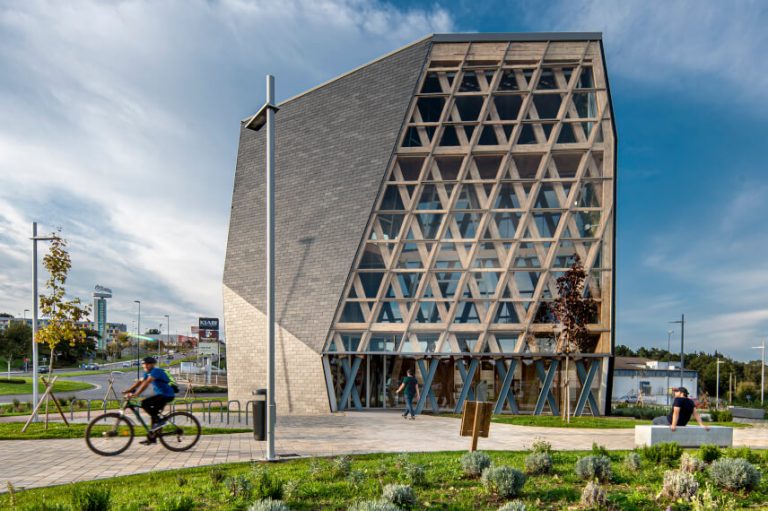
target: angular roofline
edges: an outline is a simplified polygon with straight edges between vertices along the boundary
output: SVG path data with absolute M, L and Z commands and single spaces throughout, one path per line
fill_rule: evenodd
M 528 42 L 541 41 L 569 41 L 602 40 L 602 32 L 551 32 L 529 33 L 504 33 L 433 33 L 414 41 L 365 63 L 280 102 L 276 106 L 281 106 L 319 89 L 360 70 L 370 65 L 378 62 L 415 45 L 428 41 L 435 43 L 468 42 L 487 42 L 510 41 Z M 253 117 L 253 113 L 240 121 L 244 124 Z

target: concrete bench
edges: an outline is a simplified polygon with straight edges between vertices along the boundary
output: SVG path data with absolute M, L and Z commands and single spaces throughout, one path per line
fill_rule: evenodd
M 727 408 L 732 414 L 733 418 L 759 419 L 758 420 L 764 419 L 764 410 L 760 408 L 733 407 L 732 407 L 732 406 Z
M 683 447 L 698 447 L 704 444 L 718 445 L 722 447 L 731 447 L 733 443 L 733 428 L 721 426 L 711 426 L 709 431 L 699 426 L 693 426 L 677 427 L 674 432 L 667 426 L 641 425 L 643 426 L 635 426 L 635 447 L 650 446 L 666 442 L 674 442 Z

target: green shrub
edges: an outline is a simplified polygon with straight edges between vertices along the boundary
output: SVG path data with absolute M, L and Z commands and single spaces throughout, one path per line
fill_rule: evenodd
M 394 466 L 399 469 L 403 469 L 411 463 L 410 456 L 406 453 L 399 453 L 395 458 L 394 462 Z
M 289 500 L 296 498 L 300 495 L 301 491 L 301 481 L 296 479 L 292 479 L 287 481 L 283 485 L 283 497 Z
M 736 511 L 736 502 L 726 495 L 719 498 L 715 496 L 712 485 L 708 483 L 703 491 L 699 491 L 691 502 L 691 511 Z
M 159 505 L 156 511 L 193 511 L 196 507 L 194 499 L 189 496 L 174 495 L 174 496 L 166 497 Z
M 629 417 L 638 419 L 651 420 L 659 416 L 664 416 L 668 415 L 669 411 L 667 408 L 658 406 L 626 406 L 622 407 L 618 407 L 612 408 L 612 415 L 620 417 Z
M 335 478 L 343 478 L 348 476 L 350 472 L 351 468 L 351 458 L 348 456 L 340 456 L 333 459 L 331 463 L 331 470 Z
M 475 478 L 481 476 L 484 470 L 491 466 L 491 462 L 490 457 L 486 453 L 479 451 L 465 453 L 462 457 L 460 462 L 465 475 Z
M 224 483 L 230 494 L 233 498 L 237 499 L 239 498 L 249 500 L 251 497 L 253 490 L 253 485 L 250 479 L 245 475 L 240 475 L 227 478 Z
M 550 454 L 546 452 L 534 452 L 527 456 L 524 461 L 526 473 L 533 475 L 549 474 L 552 470 L 552 458 Z
M 709 413 L 712 421 L 717 422 L 730 422 L 733 420 L 733 416 L 731 412 L 726 410 L 709 410 L 708 414 Z
M 526 479 L 525 474 L 518 470 L 508 466 L 502 466 L 498 467 L 490 467 L 485 469 L 482 474 L 482 483 L 487 492 L 498 496 L 502 498 L 509 498 L 516 497 L 520 492 L 525 483 Z
M 761 478 L 760 472 L 750 463 L 746 460 L 741 458 L 723 458 L 712 463 L 709 472 L 710 477 L 716 486 L 729 490 L 754 489 L 759 485 Z
M 718 459 L 722 456 L 722 452 L 720 448 L 715 445 L 711 445 L 705 444 L 701 445 L 698 451 L 698 455 L 701 460 L 708 464 Z
M 589 481 L 582 492 L 580 500 L 581 505 L 588 509 L 597 508 L 603 508 L 607 506 L 608 502 L 606 493 L 600 485 L 593 481 Z
M 409 484 L 413 486 L 422 486 L 426 484 L 426 472 L 424 466 L 418 464 L 410 463 L 403 468 L 403 473 L 405 477 Z
M 215 484 L 219 484 L 223 482 L 226 477 L 226 475 L 221 468 L 216 467 L 209 470 L 209 474 L 211 481 Z
M 726 458 L 740 458 L 744 459 L 753 464 L 759 464 L 761 461 L 761 457 L 757 452 L 753 451 L 748 447 L 744 447 L 734 448 L 733 447 L 725 450 L 724 454 Z
M 531 450 L 533 452 L 540 452 L 551 453 L 552 449 L 551 443 L 550 443 L 545 440 L 541 439 L 537 439 L 532 443 Z
M 366 475 L 364 471 L 360 470 L 351 470 L 346 478 L 347 482 L 356 487 L 360 486 L 364 483 L 366 479 Z
M 395 504 L 384 500 L 378 500 L 376 501 L 364 501 L 356 503 L 352 505 L 348 508 L 348 511 L 401 511 Z
M 18 507 L 19 511 L 74 511 L 73 507 L 60 503 L 48 503 L 44 501 L 40 502 L 37 502 L 25 504 L 23 507 L 19 508 Z M 15 506 L 10 509 L 17 509 Z
M 186 485 L 188 481 L 186 477 L 182 474 L 178 474 L 176 477 L 176 481 L 178 486 L 181 487 Z
M 693 474 L 704 471 L 706 468 L 706 464 L 703 460 L 688 453 L 683 453 L 680 460 L 680 470 L 683 472 Z
M 388 484 L 383 488 L 382 495 L 382 499 L 395 505 L 400 508 L 409 509 L 413 507 L 417 504 L 417 498 L 411 487 L 407 485 L 395 484 Z
M 680 499 L 688 501 L 693 498 L 698 490 L 698 483 L 693 474 L 677 470 L 670 470 L 665 472 L 663 482 L 661 496 L 669 499 L 673 501 Z
M 505 504 L 498 509 L 498 511 L 526 511 L 526 506 L 523 502 L 518 500 L 514 500 Z
M 596 479 L 602 482 L 609 481 L 612 477 L 612 473 L 611 462 L 609 458 L 605 456 L 587 456 L 578 459 L 575 468 L 575 472 L 578 477 L 584 480 L 591 480 Z
M 309 468 L 309 475 L 315 478 L 320 478 L 326 471 L 328 467 L 327 463 L 323 460 L 316 458 L 310 459 Z
M 591 451 L 593 456 L 602 456 L 609 457 L 609 454 L 607 450 L 604 446 L 600 445 L 593 441 Z
M 290 511 L 290 507 L 284 503 L 278 500 L 273 500 L 270 498 L 258 500 L 253 503 L 248 509 L 248 511 Z
M 627 470 L 634 473 L 640 471 L 641 467 L 641 458 L 639 454 L 635 452 L 629 452 L 626 456 L 624 460 L 624 465 Z
M 642 446 L 641 453 L 643 458 L 655 464 L 659 464 L 664 463 L 670 466 L 677 462 L 677 460 L 681 457 L 683 450 L 677 443 L 671 442 L 664 443 L 660 443 L 652 446 Z
M 87 486 L 85 487 L 76 487 L 72 494 L 72 507 L 78 511 L 106 511 L 110 508 L 111 492 L 107 487 L 99 486 Z
M 2 383 L 13 384 L 23 384 L 27 383 L 24 379 L 16 378 L 2 378 L 4 379 L 0 380 Z M 14 405 L 18 403 L 18 400 L 13 400 L 15 401 Z
M 255 499 L 267 499 L 280 500 L 283 496 L 283 484 L 280 479 L 272 475 L 268 469 L 264 467 L 258 467 L 254 472 L 254 477 L 252 487 L 252 494 Z

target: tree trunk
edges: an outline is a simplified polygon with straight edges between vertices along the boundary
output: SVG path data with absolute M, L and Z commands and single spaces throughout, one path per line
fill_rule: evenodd
M 569 377 L 569 355 L 566 351 L 565 368 L 565 397 L 566 401 L 565 412 L 567 418 L 566 423 L 570 424 L 570 410 Z
M 10 380 L 11 361 L 11 360 L 10 356 L 7 361 L 7 379 Z

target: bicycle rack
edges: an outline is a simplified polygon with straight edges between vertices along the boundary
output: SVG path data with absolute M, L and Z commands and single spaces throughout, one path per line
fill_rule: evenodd
M 246 426 L 248 426 L 249 417 L 248 410 L 248 405 L 251 404 L 251 408 L 255 407 L 256 400 L 250 400 L 246 402 L 245 409 L 245 414 Z
M 241 412 L 240 401 L 238 400 L 230 400 L 228 401 L 227 402 L 227 419 L 226 423 L 229 424 L 230 422 L 230 410 L 231 412 L 230 406 L 233 402 L 237 404 L 237 412 L 238 424 L 242 423 L 241 422 Z
M 88 400 L 84 399 L 74 398 L 70 401 L 70 420 L 74 420 L 74 413 L 76 405 L 78 402 L 88 404 Z

